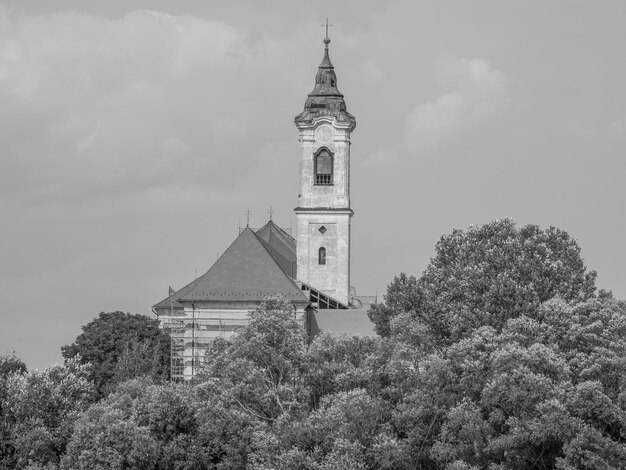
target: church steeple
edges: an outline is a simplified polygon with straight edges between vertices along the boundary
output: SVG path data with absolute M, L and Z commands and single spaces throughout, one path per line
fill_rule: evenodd
M 326 36 L 323 41 L 324 43 L 324 55 L 319 67 L 316 75 L 314 88 L 305 101 L 304 111 L 295 118 L 296 125 L 303 123 L 310 123 L 316 117 L 325 115 L 335 117 L 337 121 L 350 123 L 353 130 L 356 125 L 355 119 L 347 110 L 343 95 L 339 91 L 337 87 L 337 77 L 329 56 L 329 44 L 331 41 L 328 35 L 328 29 L 326 29 Z
M 303 112 L 294 118 L 299 131 L 300 153 L 300 191 L 296 213 L 298 223 L 297 232 L 297 279 L 348 307 L 350 300 L 350 226 L 353 213 L 350 203 L 350 136 L 356 125 L 356 119 L 347 111 L 344 98 L 337 88 L 337 78 L 329 56 L 329 39 L 327 33 L 324 39 L 324 56 L 316 74 L 314 90 L 306 98 Z

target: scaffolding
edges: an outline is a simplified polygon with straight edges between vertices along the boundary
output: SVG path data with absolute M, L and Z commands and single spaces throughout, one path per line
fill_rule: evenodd
M 171 338 L 171 380 L 177 382 L 190 379 L 196 376 L 210 341 L 217 337 L 231 336 L 237 330 L 247 323 L 247 319 L 219 318 L 183 318 L 177 319 L 168 319 L 162 323 L 163 329 Z
M 170 380 L 174 382 L 181 381 L 184 377 L 184 336 L 185 324 L 184 320 L 172 320 L 162 323 L 163 331 L 170 336 L 170 355 L 171 359 L 170 374 Z
M 181 309 L 174 309 L 173 304 L 167 313 L 159 315 L 160 324 L 164 332 L 170 336 L 170 348 L 171 360 L 170 373 L 171 381 L 178 382 L 193 379 L 198 373 L 208 347 L 211 340 L 218 337 L 229 337 L 248 323 L 248 317 L 243 313 L 239 313 L 240 317 L 232 313 L 199 311 L 193 308 L 185 312 Z M 312 309 L 343 309 L 354 308 L 354 305 L 347 305 L 306 284 L 299 281 L 295 281 L 298 286 L 310 300 Z M 305 314 L 301 319 L 305 324 L 309 323 Z M 199 313 L 202 318 L 197 318 Z

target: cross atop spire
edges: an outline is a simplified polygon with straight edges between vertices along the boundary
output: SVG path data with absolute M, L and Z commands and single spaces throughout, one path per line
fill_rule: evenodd
M 326 18 L 326 20 L 325 25 L 321 25 L 324 26 L 325 26 L 325 37 L 323 41 L 325 45 L 325 48 L 328 49 L 328 44 L 330 43 L 329 32 L 329 26 L 331 26 L 332 28 L 333 24 L 329 25 L 328 20 L 328 18 Z
M 323 58 L 319 66 L 315 79 L 315 85 L 313 90 L 308 96 L 305 102 L 304 110 L 295 119 L 296 125 L 312 123 L 314 118 L 321 116 L 331 116 L 336 118 L 340 122 L 349 124 L 353 130 L 356 123 L 354 118 L 347 110 L 343 95 L 339 91 L 337 87 L 337 77 L 333 65 L 330 60 L 328 43 L 330 43 L 329 32 L 329 27 L 334 26 L 326 19 L 325 24 L 321 25 L 325 30 L 326 35 L 323 41 L 325 45 Z
M 247 220 L 246 227 L 249 227 L 250 217 L 252 213 L 250 210 L 251 209 L 247 209 L 246 213 L 244 214 L 247 216 Z
M 269 220 L 272 221 L 273 214 L 275 213 L 275 212 L 272 207 L 273 206 L 270 206 L 268 211 L 267 212 L 269 215 Z

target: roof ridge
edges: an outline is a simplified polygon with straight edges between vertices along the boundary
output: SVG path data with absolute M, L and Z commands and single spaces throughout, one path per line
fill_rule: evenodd
M 292 279 L 284 270 L 276 258 L 266 246 L 262 238 L 247 226 L 224 252 L 205 274 L 199 278 L 199 282 L 186 291 L 180 298 L 181 301 L 208 301 L 232 298 L 232 294 L 236 292 L 246 299 L 260 297 L 262 292 L 269 295 L 273 293 L 282 294 L 294 301 L 307 299 Z
M 269 226 L 274 227 L 279 230 L 279 232 L 289 239 L 291 241 L 295 243 L 296 243 L 296 239 L 273 221 L 274 220 L 269 220 L 269 221 L 255 232 L 256 233 L 260 232 Z
M 268 254 L 272 260 L 280 270 L 284 273 L 286 278 L 293 284 L 293 286 L 300 290 L 299 286 L 295 283 L 294 279 L 293 279 L 285 273 L 283 269 L 272 254 L 266 247 L 266 243 L 253 231 L 252 232 L 257 240 L 263 248 Z M 276 250 L 272 248 L 273 251 L 277 251 Z M 273 223 L 271 220 L 269 221 Z
M 295 237 L 294 237 L 288 233 L 282 228 L 276 224 L 272 222 L 272 225 L 275 227 L 283 234 L 289 239 L 295 243 L 296 243 L 296 241 Z
M 282 258 L 285 262 L 289 262 L 290 261 L 283 256 L 274 248 L 267 242 L 261 238 L 259 237 L 260 242 L 261 242 L 266 250 L 270 255 L 277 263 L 283 272 L 285 272 L 285 271 L 280 264 L 280 262 L 275 258 Z

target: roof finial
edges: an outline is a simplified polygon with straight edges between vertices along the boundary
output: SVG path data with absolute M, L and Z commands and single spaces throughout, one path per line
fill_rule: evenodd
M 272 221 L 272 217 L 275 212 L 272 207 L 273 206 L 270 206 L 268 211 L 269 217 L 269 221 Z
M 247 217 L 247 222 L 246 227 L 249 228 L 250 215 L 252 214 L 250 210 L 251 209 L 247 209 L 247 210 L 245 214 Z
M 333 24 L 329 25 L 328 20 L 328 18 L 326 18 L 326 20 L 325 25 L 321 25 L 324 26 L 325 26 L 325 37 L 323 41 L 325 45 L 325 48 L 328 49 L 328 44 L 330 43 L 330 39 L 328 33 L 328 29 L 330 25 L 332 28 Z

